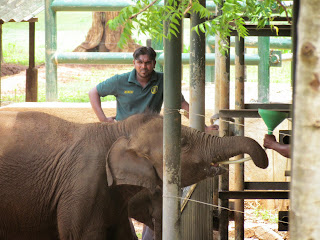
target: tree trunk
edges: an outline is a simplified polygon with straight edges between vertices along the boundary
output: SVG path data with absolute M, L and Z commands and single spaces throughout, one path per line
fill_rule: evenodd
M 297 58 L 294 104 L 293 147 L 292 153 L 293 159 L 292 173 L 291 194 L 290 231 L 290 237 L 295 240 L 319 239 L 320 233 L 319 213 L 320 191 L 320 176 L 319 172 L 320 166 L 319 152 L 320 146 L 320 19 L 320 0 L 300 0 L 300 5 L 298 25 L 298 35 Z
M 133 52 L 139 45 L 137 44 L 131 39 L 124 48 L 120 49 L 117 44 L 123 31 L 123 27 L 119 27 L 116 31 L 111 30 L 107 24 L 108 20 L 115 18 L 120 12 L 93 12 L 92 19 L 92 26 L 89 30 L 87 35 L 86 40 L 73 50 L 75 52 Z

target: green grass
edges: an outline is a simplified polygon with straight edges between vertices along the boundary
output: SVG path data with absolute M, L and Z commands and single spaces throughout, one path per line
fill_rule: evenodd
M 87 33 L 91 26 L 92 12 L 59 12 L 57 15 L 57 51 L 71 51 L 84 41 Z M 29 48 L 28 44 L 29 32 L 29 24 L 24 22 L 18 23 L 11 22 L 3 24 L 3 55 L 5 63 L 13 63 L 17 64 L 28 65 L 28 60 Z M 35 45 L 35 56 L 36 66 L 45 62 L 45 23 L 44 12 L 42 12 L 37 16 L 38 20 L 36 24 Z
M 267 221 L 271 223 L 278 223 L 278 216 L 276 211 L 274 210 L 270 210 L 262 209 L 260 206 L 255 209 L 255 214 L 257 218 Z

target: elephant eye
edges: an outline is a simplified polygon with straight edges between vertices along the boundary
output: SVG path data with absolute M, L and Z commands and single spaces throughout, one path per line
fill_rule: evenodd
M 187 139 L 182 137 L 181 140 L 181 146 L 186 146 L 188 142 L 187 143 Z

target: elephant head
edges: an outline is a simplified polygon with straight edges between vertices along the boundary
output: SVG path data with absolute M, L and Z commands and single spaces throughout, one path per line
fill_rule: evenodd
M 157 186 L 162 186 L 163 168 L 163 117 L 155 116 L 140 124 L 136 131 L 131 134 L 120 138 L 114 143 L 109 152 L 107 162 L 107 167 L 108 185 L 114 184 L 117 185 L 126 184 L 142 186 L 147 188 L 153 192 Z M 181 183 L 182 187 L 188 186 L 206 178 L 217 174 L 218 163 L 237 155 L 248 153 L 257 167 L 264 168 L 268 167 L 268 159 L 266 153 L 256 141 L 250 138 L 237 136 L 227 137 L 218 137 L 198 131 L 186 126 L 182 126 L 181 133 Z

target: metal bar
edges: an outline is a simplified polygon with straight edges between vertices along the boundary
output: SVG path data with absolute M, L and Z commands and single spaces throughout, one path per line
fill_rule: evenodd
M 291 35 L 291 30 L 287 29 L 281 30 L 277 33 L 276 31 L 268 31 L 267 29 L 262 31 L 263 30 L 255 29 L 248 29 L 248 35 L 253 36 L 266 36 L 271 37 L 269 36 L 278 37 L 290 37 Z M 233 31 L 229 33 L 231 34 L 229 35 L 233 36 L 237 36 L 238 33 L 235 31 Z
M 57 66 L 53 61 L 55 53 L 57 49 L 57 32 L 56 13 L 52 10 L 50 6 L 51 6 L 52 0 L 45 0 L 45 31 L 46 49 L 46 53 L 45 51 L 46 57 L 45 56 L 46 65 L 45 63 L 46 69 L 46 101 L 57 101 L 58 97 L 57 74 Z
M 158 50 L 163 50 L 163 44 L 162 40 L 161 42 L 156 40 L 152 40 L 151 43 L 152 47 L 157 51 Z M 161 65 L 158 61 L 156 62 L 155 71 L 162 72 L 163 72 L 163 65 Z M 158 56 L 158 53 L 157 54 Z
M 290 182 L 245 182 L 244 184 L 244 188 L 247 190 L 289 190 L 290 188 Z
M 230 199 L 288 199 L 289 197 L 289 191 L 228 191 L 224 192 L 220 191 L 219 194 L 219 198 L 223 200 Z
M 246 54 L 245 57 L 245 65 L 258 65 L 260 61 L 260 58 L 258 54 Z M 215 64 L 215 53 L 206 53 L 206 65 L 210 65 L 214 66 Z M 188 64 L 189 62 L 190 54 L 188 53 L 183 53 L 182 56 L 182 64 Z M 230 64 L 233 65 L 235 64 L 235 55 L 230 55 Z M 161 54 L 158 59 L 159 63 L 163 63 L 163 57 Z
M 275 28 L 269 25 L 265 25 L 264 28 L 261 28 L 257 29 L 257 25 L 247 25 L 249 24 L 243 26 L 246 27 L 249 36 L 269 36 L 277 37 L 282 36 L 291 37 L 291 25 L 273 25 L 277 27 L 278 27 L 279 31 L 278 32 L 273 29 Z M 237 36 L 238 34 L 238 32 L 234 30 L 230 32 L 231 36 Z
M 205 35 L 200 30 L 199 35 L 196 31 L 192 30 L 193 27 L 203 22 L 203 18 L 202 21 L 196 12 L 191 14 L 190 51 L 188 55 L 190 66 L 190 81 L 189 85 L 190 97 L 190 113 L 189 117 L 190 121 L 190 127 L 194 128 L 200 131 L 205 131 L 205 117 L 204 119 L 205 111 L 205 94 L 204 96 L 205 88 L 205 63 L 206 59 L 205 50 Z M 205 1 L 202 1 L 202 4 L 205 5 Z
M 134 2 L 133 1 L 123 0 L 112 1 L 94 0 L 79 0 L 75 1 L 65 0 L 55 0 L 52 4 L 52 9 L 55 11 L 120 11 L 124 8 L 134 4 Z M 215 7 L 216 7 L 213 1 L 208 1 L 207 5 L 207 9 L 210 11 L 215 11 Z M 160 1 L 157 5 L 162 6 L 164 5 L 164 1 Z
M 54 60 L 56 64 L 67 63 L 88 64 L 132 64 L 133 58 L 133 53 L 121 52 L 117 53 L 107 52 L 66 52 L 64 53 L 56 53 L 54 56 Z
M 283 39 L 283 38 L 276 37 L 272 37 L 271 39 L 270 37 L 270 48 L 273 49 L 291 49 L 292 47 L 292 42 L 290 38 Z M 257 48 L 258 46 L 258 38 L 256 37 L 245 37 L 245 47 L 248 48 Z M 215 46 L 215 43 L 216 41 L 214 36 L 210 36 L 207 41 L 209 45 L 211 45 Z M 236 39 L 238 38 L 237 36 L 233 36 L 232 38 L 231 36 L 231 47 L 237 46 L 236 45 Z
M 181 108 L 181 74 L 182 70 L 181 63 L 182 35 L 181 37 L 181 23 L 175 26 L 179 29 L 176 37 L 172 35 L 171 39 L 165 38 L 164 43 L 165 58 L 164 77 L 164 126 L 163 130 L 164 134 L 163 151 L 163 204 L 163 234 L 162 239 L 171 240 L 181 240 L 180 223 L 180 201 L 177 201 L 177 197 L 181 196 L 181 169 L 180 165 L 181 137 L 181 114 L 176 110 Z M 167 35 L 170 22 L 165 20 L 164 25 L 164 34 Z
M 125 53 L 121 52 L 117 53 L 103 52 L 67 52 L 63 53 L 56 53 L 53 58 L 56 64 L 66 63 L 89 64 L 132 64 L 132 53 Z M 259 56 L 256 54 L 247 54 L 245 57 L 245 65 L 259 65 Z M 215 53 L 206 53 L 206 65 L 215 65 Z M 190 53 L 182 53 L 182 64 L 189 64 L 190 60 Z M 165 57 L 163 53 L 157 57 L 157 63 L 163 65 L 165 61 L 164 60 Z M 233 64 L 235 63 L 235 56 L 233 55 L 230 59 L 230 63 Z
M 236 118 L 240 117 L 249 118 L 260 118 L 260 115 L 258 114 L 258 110 L 254 109 L 235 110 L 234 110 L 223 109 L 219 111 L 219 116 L 222 118 Z M 291 112 L 290 110 L 278 109 L 271 109 L 274 111 L 286 112 L 290 114 Z
M 236 58 L 235 61 L 235 109 L 244 109 L 245 106 L 244 101 L 244 89 L 245 91 L 244 83 L 245 69 L 244 56 L 245 46 L 244 42 L 244 38 L 238 37 L 236 38 L 235 47 Z M 235 217 L 235 224 L 236 240 L 240 240 L 244 239 L 244 201 L 240 199 L 235 201 L 235 209 L 238 210 L 234 213 Z M 235 190 L 244 191 L 244 163 L 235 165 L 235 180 L 234 182 L 235 186 Z M 235 135 L 240 136 L 244 136 L 244 117 L 240 118 L 236 118 L 235 121 L 236 125 L 235 126 Z M 236 160 L 244 157 L 244 153 L 240 155 L 236 156 Z
M 259 104 L 261 103 L 251 103 L 249 104 L 245 104 L 245 109 L 260 109 L 258 108 L 267 109 L 279 109 L 290 110 L 292 108 L 292 104 L 275 103 Z
M 119 0 L 115 1 L 91 0 L 90 1 L 86 0 L 79 0 L 75 1 L 65 0 L 54 0 L 51 6 L 53 11 L 120 11 L 124 8 L 129 6 L 132 5 L 132 1 L 123 1 Z
M 270 67 L 269 60 L 270 42 L 270 38 L 268 37 L 259 37 L 258 40 L 258 53 L 260 57 L 260 61 L 258 65 L 258 101 L 264 103 L 270 102 L 269 101 L 270 79 Z

